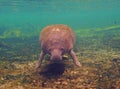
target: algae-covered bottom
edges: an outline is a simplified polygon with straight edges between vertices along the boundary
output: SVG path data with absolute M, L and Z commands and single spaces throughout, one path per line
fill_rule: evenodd
M 35 71 L 35 66 L 38 61 L 38 59 L 40 51 L 39 46 L 38 37 L 23 38 L 17 37 L 10 38 L 0 39 L 0 89 L 120 89 L 120 36 L 120 26 L 114 27 L 115 26 L 107 28 L 99 29 L 95 29 L 77 30 L 76 33 L 76 45 L 74 45 L 74 49 L 78 58 L 82 65 L 83 66 L 79 68 L 74 65 L 71 58 L 68 57 L 69 60 L 65 60 L 64 62 L 56 63 L 50 63 L 47 60 L 50 58 L 46 56 L 46 62 L 45 60 L 42 65 L 42 66 L 39 70 Z
M 81 62 L 83 66 L 79 68 L 75 66 L 74 65 L 71 59 L 69 60 L 65 60 L 64 62 L 56 63 L 50 63 L 49 61 L 45 61 L 40 69 L 36 71 L 35 68 L 35 66 L 37 62 L 36 60 L 32 61 L 19 62 L 15 61 L 16 62 L 1 61 L 0 64 L 0 89 L 120 89 L 120 57 L 120 53 L 112 50 L 106 51 L 108 50 L 95 51 L 91 51 L 91 52 L 86 50 L 82 55 L 79 53 L 77 53 L 77 56 Z

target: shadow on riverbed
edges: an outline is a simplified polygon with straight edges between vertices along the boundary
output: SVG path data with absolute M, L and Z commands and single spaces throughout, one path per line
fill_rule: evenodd
M 39 73 L 41 75 L 45 77 L 50 77 L 48 78 L 57 77 L 63 74 L 65 70 L 65 64 L 62 62 L 60 62 L 56 61 L 58 62 L 53 62 L 44 66 Z

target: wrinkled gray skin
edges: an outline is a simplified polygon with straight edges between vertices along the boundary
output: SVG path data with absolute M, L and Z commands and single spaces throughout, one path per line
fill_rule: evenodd
M 39 62 L 37 64 L 36 68 L 39 68 L 41 65 L 45 55 L 48 54 L 50 54 L 51 58 L 50 56 L 50 60 L 54 61 L 55 60 L 62 60 L 62 54 L 63 56 L 66 52 L 67 53 L 72 57 L 74 64 L 80 67 L 81 65 L 76 56 L 72 48 L 73 48 L 73 47 L 75 40 L 74 32 L 69 27 L 65 25 L 50 25 L 43 29 L 40 35 L 40 42 L 42 50 L 40 54 Z

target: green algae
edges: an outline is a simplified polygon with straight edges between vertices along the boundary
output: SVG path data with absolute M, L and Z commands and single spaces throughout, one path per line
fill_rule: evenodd
M 56 64 L 51 64 L 49 61 L 50 55 L 46 56 L 41 68 L 36 71 L 35 66 L 38 60 L 40 51 L 40 48 L 38 40 L 39 37 L 37 36 L 26 38 L 24 38 L 24 39 L 20 37 L 14 38 L 0 39 L 1 40 L 0 44 L 2 45 L 0 48 L 0 88 L 3 89 L 21 89 L 19 88 L 25 89 L 29 89 L 27 88 L 34 89 L 42 89 L 46 88 L 53 89 L 113 89 L 118 89 L 120 88 L 119 84 L 120 80 L 120 65 L 119 61 L 120 57 L 119 47 L 120 49 L 119 42 L 120 34 L 118 28 L 119 30 L 119 27 L 115 28 L 111 27 L 110 30 L 97 30 L 92 32 L 90 29 L 86 34 L 86 31 L 80 31 L 80 30 L 76 32 L 76 43 L 74 47 L 74 49 L 78 58 L 82 65 L 81 69 L 77 67 L 73 64 L 71 57 L 67 54 L 63 56 L 64 62 L 63 60 L 63 65 Z M 57 66 L 61 66 L 59 67 L 57 69 Z

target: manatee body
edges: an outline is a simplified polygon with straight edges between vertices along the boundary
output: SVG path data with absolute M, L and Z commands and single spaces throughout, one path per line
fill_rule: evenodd
M 36 67 L 39 68 L 41 65 L 45 55 L 48 54 L 50 54 L 51 58 L 50 56 L 50 60 L 62 60 L 62 54 L 63 56 L 66 52 L 67 53 L 72 57 L 73 61 L 77 66 L 81 66 L 81 65 L 76 56 L 72 48 L 73 48 L 73 46 L 75 42 L 75 36 L 73 30 L 69 27 L 65 25 L 61 25 L 61 24 L 59 25 L 51 25 L 46 27 L 41 31 L 40 38 L 40 43 L 42 50 L 40 54 L 39 62 L 38 63 Z

